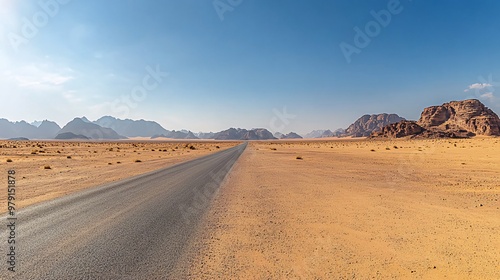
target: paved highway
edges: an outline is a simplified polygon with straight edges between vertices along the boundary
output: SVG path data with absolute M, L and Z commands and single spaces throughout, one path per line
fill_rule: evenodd
M 169 274 L 176 265 L 213 197 L 224 178 L 246 147 L 246 143 L 227 150 L 146 174 L 74 194 L 18 211 L 16 226 L 16 272 L 8 271 L 7 255 L 8 249 L 7 239 L 10 231 L 7 227 L 7 215 L 2 215 L 1 244 L 2 260 L 0 279 L 169 279 Z M 17 186 L 17 192 L 22 192 L 22 186 Z

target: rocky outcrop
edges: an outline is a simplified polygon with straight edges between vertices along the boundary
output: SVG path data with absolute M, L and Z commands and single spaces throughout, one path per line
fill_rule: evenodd
M 396 138 L 400 138 L 409 136 L 416 135 L 423 133 L 425 129 L 413 121 L 403 121 L 388 125 L 382 128 L 382 130 L 371 133 L 371 137 L 377 137 Z
M 479 135 L 485 135 L 489 136 L 496 135 L 500 135 L 500 119 L 493 111 L 482 104 L 479 100 L 471 99 L 472 100 L 454 101 L 438 106 L 429 107 L 424 109 L 418 122 L 419 125 L 427 129 L 439 131 L 455 132 L 463 130 Z
M 282 135 L 281 135 L 280 139 L 301 139 L 304 138 L 296 133 L 292 132 L 291 132 L 290 133 Z
M 216 133 L 214 137 L 215 140 L 261 140 L 276 139 L 271 132 L 265 129 L 253 129 L 251 130 L 231 128 L 230 129 Z
M 463 101 L 454 101 L 438 106 L 429 107 L 424 109 L 418 122 L 412 121 L 403 121 L 386 126 L 379 132 L 372 133 L 371 137 L 399 138 L 403 137 L 422 138 L 466 138 L 478 135 L 496 136 L 500 135 L 500 119 L 494 112 L 482 104 L 479 100 L 472 99 Z
M 372 132 L 380 131 L 385 126 L 405 120 L 405 119 L 401 117 L 396 114 L 383 114 L 373 115 L 365 115 L 360 118 L 346 129 L 345 134 L 346 136 L 361 137 L 365 137 L 370 136 Z

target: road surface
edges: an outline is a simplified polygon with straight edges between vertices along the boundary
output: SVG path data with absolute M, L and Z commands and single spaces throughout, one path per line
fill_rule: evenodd
M 2 261 L 0 279 L 169 279 L 169 274 L 178 261 L 223 179 L 246 147 L 246 143 L 227 150 L 146 174 L 103 186 L 23 209 L 17 212 L 15 248 L 16 260 L 15 272 L 8 271 L 7 255 L 10 246 L 7 241 L 10 230 L 6 227 L 8 215 L 2 215 L 1 243 Z M 22 192 L 22 186 L 17 186 L 18 192 Z

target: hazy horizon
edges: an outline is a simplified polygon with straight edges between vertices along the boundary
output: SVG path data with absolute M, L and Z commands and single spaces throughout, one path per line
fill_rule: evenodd
M 47 0 L 29 3 L 12 0 L 0 0 L 0 95 L 4 104 L 0 118 L 16 121 L 52 120 L 63 126 L 75 117 L 85 116 L 92 121 L 106 115 L 122 118 L 155 120 L 168 130 L 219 131 L 234 127 L 250 129 L 260 127 L 276 132 L 305 134 L 313 130 L 345 128 L 363 114 L 394 113 L 408 119 L 418 119 L 423 108 L 455 100 L 476 98 L 496 112 L 500 112 L 500 101 L 495 90 L 500 84 L 499 54 L 494 34 L 500 26 L 500 22 L 495 19 L 500 3 L 493 1 L 477 3 L 462 1 L 432 3 L 406 0 L 364 1 L 234 1 L 230 3 L 226 1 L 91 1 Z M 284 122 L 280 116 L 289 115 Z

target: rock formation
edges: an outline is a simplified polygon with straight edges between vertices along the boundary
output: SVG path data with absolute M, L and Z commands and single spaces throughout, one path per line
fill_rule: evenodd
M 381 130 L 384 127 L 390 124 L 396 123 L 405 120 L 404 118 L 400 117 L 396 114 L 387 114 L 383 114 L 373 115 L 365 115 L 360 118 L 346 129 L 345 136 L 361 137 L 365 137 L 370 136 L 371 133 Z
M 290 133 L 281 135 L 280 139 L 301 139 L 304 138 L 296 133 L 292 132 L 291 132 Z
M 489 136 L 496 135 L 500 135 L 500 119 L 493 111 L 485 106 L 479 100 L 473 99 L 460 101 L 454 101 L 438 106 L 429 107 L 424 109 L 418 122 L 419 125 L 427 129 L 441 131 L 446 131 L 451 132 L 463 130 L 479 135 L 485 135 Z
M 263 128 L 249 130 L 243 129 L 230 128 L 230 129 L 216 133 L 214 137 L 215 140 L 260 140 L 277 139 L 266 129 L 261 129 Z
M 372 133 L 370 137 L 379 137 L 398 138 L 410 136 L 410 137 L 433 138 L 465 138 L 477 135 L 496 136 L 500 136 L 500 119 L 494 112 L 482 104 L 479 100 L 473 99 L 461 101 L 453 101 L 442 105 L 425 108 L 421 115 L 419 121 L 404 121 L 386 126 L 379 132 Z

